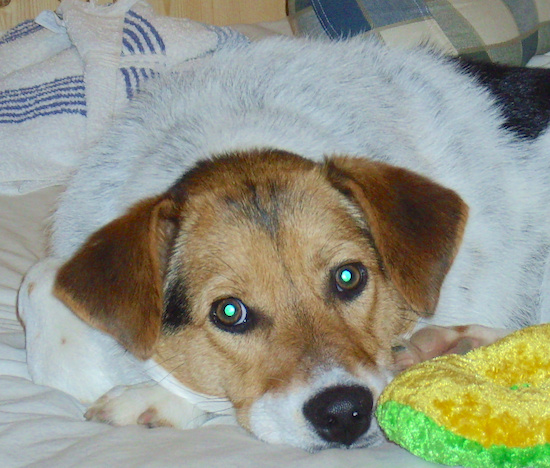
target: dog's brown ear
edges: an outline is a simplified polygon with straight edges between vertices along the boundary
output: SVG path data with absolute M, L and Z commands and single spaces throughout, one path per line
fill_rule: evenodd
M 412 309 L 424 317 L 433 314 L 439 298 L 440 288 L 457 252 L 462 239 L 469 208 L 456 193 L 422 176 L 408 170 L 362 158 L 335 157 L 327 160 L 327 175 L 332 184 L 358 204 L 364 214 L 377 250 L 389 277 Z
M 93 234 L 74 256 L 61 267 L 57 275 L 54 293 L 79 317 L 93 326 L 115 337 L 121 345 L 141 359 L 149 358 L 160 334 L 162 315 L 162 277 L 169 234 L 175 223 L 176 209 L 172 200 L 166 197 L 158 197 L 143 201 L 132 208 L 124 215 L 114 220 Z

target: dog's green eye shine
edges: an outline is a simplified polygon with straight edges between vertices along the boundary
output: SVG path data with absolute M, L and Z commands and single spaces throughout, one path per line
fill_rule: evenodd
M 352 299 L 360 293 L 364 288 L 367 282 L 368 277 L 366 267 L 357 261 L 356 263 L 345 264 L 333 270 L 332 278 L 333 284 L 333 289 L 340 298 L 348 300 Z
M 233 317 L 238 311 L 237 306 L 236 308 L 234 304 L 226 304 L 223 308 L 223 315 L 226 317 Z
M 347 268 L 340 271 L 339 272 L 338 277 L 339 283 L 341 286 L 346 287 L 351 284 L 352 285 L 354 284 L 356 276 L 356 272 Z
M 212 320 L 218 327 L 228 331 L 236 331 L 238 330 L 233 328 L 241 326 L 247 323 L 249 317 L 247 308 L 243 302 L 236 298 L 227 298 L 216 301 L 213 305 L 211 314 Z

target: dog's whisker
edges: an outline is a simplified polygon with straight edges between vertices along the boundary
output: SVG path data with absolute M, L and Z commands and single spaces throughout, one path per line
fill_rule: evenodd
M 184 365 L 184 363 L 182 363 L 169 370 L 168 369 L 164 369 L 167 370 L 167 374 L 161 379 L 156 382 L 158 385 L 170 376 L 172 376 L 175 371 Z M 164 362 L 175 357 L 177 357 L 177 355 L 176 355 L 171 358 L 169 358 L 163 361 Z M 225 399 L 221 397 L 220 396 L 220 401 L 224 401 Z M 163 364 L 157 364 L 157 366 L 161 366 Z M 154 368 L 154 366 L 150 368 Z
M 217 277 L 219 277 L 223 278 L 228 281 L 231 282 L 234 280 L 228 276 L 224 274 L 220 271 L 219 270 L 215 270 L 207 269 L 205 267 L 205 271 L 209 273 L 211 273 Z M 231 268 L 228 264 L 222 261 L 222 263 L 223 263 L 230 268 Z M 238 274 L 233 270 L 236 275 Z M 241 278 L 240 278 L 241 280 L 243 279 Z
M 428 323 L 426 319 L 421 318 L 417 319 L 411 319 L 407 317 L 403 316 L 400 316 L 400 320 L 407 321 L 419 324 Z M 428 326 L 436 328 L 444 329 L 448 328 L 448 327 L 431 323 L 430 322 Z
M 147 372 L 153 369 L 161 367 L 167 362 L 178 357 L 177 353 L 176 355 L 175 353 L 173 356 L 166 358 L 159 362 L 157 362 L 155 361 L 154 365 L 152 365 L 143 370 L 146 372 Z
M 204 410 L 208 413 L 215 416 L 222 415 L 226 414 L 233 409 L 233 406 L 234 405 L 230 404 L 226 407 L 215 410 Z M 201 406 L 201 402 L 200 402 L 195 405 L 200 409 L 202 409 Z M 204 402 L 207 403 L 211 403 L 209 402 Z M 220 401 L 220 403 L 222 402 L 224 401 Z
M 218 255 L 217 259 L 231 270 L 236 276 L 240 281 L 245 282 L 245 280 L 230 264 L 223 259 L 222 255 Z M 221 276 L 219 272 L 216 273 Z
M 267 380 L 270 381 L 274 381 L 279 382 L 284 384 L 288 383 L 288 381 L 287 379 L 283 379 L 275 377 L 268 377 Z
M 336 257 L 339 252 L 345 251 L 345 243 L 343 242 L 337 242 L 336 244 L 332 245 L 331 246 L 331 242 L 327 241 L 320 250 L 325 255 L 329 258 Z M 332 235 L 329 239 L 329 240 L 333 240 L 333 236 Z

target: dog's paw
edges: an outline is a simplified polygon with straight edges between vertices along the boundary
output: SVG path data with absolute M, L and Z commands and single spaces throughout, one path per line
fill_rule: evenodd
M 404 341 L 393 347 L 394 361 L 394 370 L 398 372 L 406 369 L 414 365 L 441 355 L 452 354 L 464 354 L 475 348 L 491 344 L 509 334 L 511 330 L 492 328 L 479 325 L 470 325 L 466 326 L 453 326 L 449 327 L 429 326 L 414 333 L 409 341 Z
M 85 414 L 86 419 L 110 424 L 115 426 L 136 425 L 142 425 L 150 428 L 161 427 L 187 428 L 200 426 L 208 419 L 207 414 L 195 407 L 185 400 L 171 393 L 160 385 L 152 384 L 139 384 L 141 385 L 123 386 L 115 387 L 100 398 L 91 406 Z
M 121 426 L 137 424 L 146 425 L 150 427 L 163 425 L 166 426 L 174 426 L 165 420 L 163 424 L 158 424 L 158 410 L 155 405 L 155 391 L 152 386 L 144 386 L 117 386 L 98 399 L 88 410 L 85 414 L 86 419 L 110 424 L 116 426 Z

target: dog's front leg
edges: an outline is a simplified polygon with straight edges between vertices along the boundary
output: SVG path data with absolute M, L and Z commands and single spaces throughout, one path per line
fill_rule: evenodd
M 103 422 L 116 426 L 135 425 L 143 425 L 151 428 L 163 426 L 185 429 L 199 427 L 212 418 L 209 414 L 182 398 L 174 394 L 157 383 L 150 383 L 115 387 L 100 398 L 89 408 L 85 415 L 88 420 Z
M 444 327 L 438 326 L 429 326 L 421 329 L 412 335 L 410 339 L 406 340 L 394 347 L 394 362 L 396 371 L 402 371 L 415 364 L 446 354 L 463 354 L 478 347 L 489 345 L 513 332 L 513 330 L 494 328 L 478 325 Z
M 25 328 L 27 359 L 28 369 L 33 382 L 62 390 L 86 404 L 92 403 L 110 389 L 118 385 L 134 384 L 150 380 L 145 371 L 150 364 L 140 361 L 122 348 L 112 337 L 93 328 L 80 319 L 58 299 L 54 295 L 52 291 L 57 272 L 62 262 L 53 258 L 46 258 L 34 265 L 27 273 L 19 290 L 18 301 L 18 315 Z

